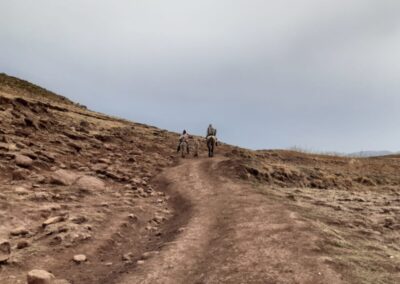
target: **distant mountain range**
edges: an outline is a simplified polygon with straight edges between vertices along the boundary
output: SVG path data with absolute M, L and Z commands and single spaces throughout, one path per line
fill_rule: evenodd
M 350 153 L 338 152 L 323 152 L 311 150 L 296 146 L 289 148 L 289 150 L 305 153 L 313 154 L 334 155 L 332 156 L 352 157 L 375 157 L 391 155 L 400 154 L 400 151 L 395 152 L 383 150 L 381 151 L 362 151 Z

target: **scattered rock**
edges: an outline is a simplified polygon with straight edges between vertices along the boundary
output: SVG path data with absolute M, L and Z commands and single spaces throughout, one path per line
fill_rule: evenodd
M 122 260 L 125 261 L 131 261 L 133 256 L 133 254 L 131 253 L 126 253 L 128 254 L 124 254 L 122 257 Z
M 9 145 L 6 143 L 0 143 L 0 150 L 7 151 L 9 151 Z
M 68 186 L 73 184 L 79 177 L 79 175 L 73 172 L 61 169 L 56 171 L 51 175 L 50 180 L 51 178 L 51 183 L 54 184 Z
M 25 126 L 35 128 L 33 129 L 39 130 L 39 127 L 37 121 L 31 118 L 25 117 L 24 120 Z
M 15 180 L 26 180 L 28 178 L 29 174 L 30 174 L 28 170 L 24 169 L 17 169 L 12 172 L 12 179 Z
M 293 201 L 296 201 L 297 200 L 294 194 L 290 193 L 288 195 L 287 193 L 287 198 Z
M 77 189 L 83 192 L 94 192 L 101 191 L 105 190 L 105 186 L 104 182 L 99 179 L 95 177 L 89 176 L 83 176 L 78 179 L 74 185 Z
M 18 166 L 25 168 L 30 168 L 32 166 L 33 162 L 34 161 L 30 158 L 24 155 L 17 154 L 16 156 L 15 154 L 15 161 Z
M 31 198 L 29 198 L 33 201 L 47 201 L 51 200 L 51 194 L 50 194 L 46 192 L 35 192 Z
M 4 263 L 8 261 L 10 257 L 11 251 L 11 246 L 9 241 L 7 240 L 0 240 L 0 263 Z
M 88 221 L 87 217 L 83 216 L 77 216 L 72 218 L 71 217 L 71 222 L 75 223 L 76 224 L 82 224 Z
M 133 221 L 137 221 L 138 219 L 138 217 L 137 216 L 133 214 L 129 214 L 128 217 L 129 219 Z
M 12 236 L 21 236 L 29 234 L 29 232 L 26 228 L 21 226 L 22 227 L 19 227 L 11 231 L 10 234 Z
M 30 191 L 26 189 L 27 188 L 21 186 L 17 186 L 14 191 L 19 195 L 26 195 L 30 193 Z
M 19 241 L 17 244 L 17 249 L 22 249 L 26 248 L 30 246 L 30 243 L 26 240 L 21 240 L 23 241 Z
M 7 151 L 17 151 L 18 149 L 16 145 L 15 144 L 7 143 L 0 143 L 0 150 Z
M 73 257 L 73 261 L 79 264 L 79 263 L 86 262 L 87 260 L 87 259 L 86 255 L 82 254 L 78 254 L 80 255 L 76 255 Z
M 79 153 L 82 149 L 82 146 L 76 143 L 70 142 L 66 144 L 75 150 L 75 151 Z
M 43 222 L 42 226 L 45 227 L 51 224 L 62 222 L 66 220 L 66 216 L 55 216 L 57 217 L 53 217 L 48 219 L 44 222 Z
M 52 274 L 44 270 L 33 270 L 29 272 L 27 276 L 27 284 L 52 284 L 53 280 L 55 280 L 55 276 Z
M 111 164 L 111 161 L 108 159 L 105 158 L 101 158 L 97 160 L 99 161 L 97 162 L 107 164 Z
M 385 219 L 383 225 L 386 228 L 392 229 L 392 228 L 395 223 L 394 219 L 390 217 L 386 218 Z
M 88 128 L 90 125 L 88 121 L 83 120 L 80 122 L 80 126 L 86 128 Z
M 146 260 L 160 253 L 156 251 L 151 251 L 153 252 L 147 252 L 143 253 L 142 258 L 141 256 L 142 260 Z
M 163 216 L 157 215 L 151 220 L 153 221 L 158 224 L 159 224 L 165 221 L 167 219 Z

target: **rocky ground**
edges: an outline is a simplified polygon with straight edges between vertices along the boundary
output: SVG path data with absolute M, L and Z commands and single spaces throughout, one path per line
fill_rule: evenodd
M 395 156 L 378 158 L 358 159 L 313 155 L 287 151 L 251 151 L 227 145 L 218 146 L 216 159 L 208 159 L 201 138 L 195 137 L 202 144 L 199 158 L 178 159 L 176 152 L 177 134 L 93 112 L 80 105 L 27 82 L 0 73 L 0 283 L 77 283 L 400 283 L 400 174 L 400 158 Z
M 59 96 L 23 81 L 3 75 L 0 78 L 0 223 L 0 283 L 25 283 L 26 272 L 36 268 L 50 270 L 57 275 L 63 275 L 74 283 L 99 283 L 99 279 L 110 277 L 110 271 L 117 271 L 135 262 L 145 250 L 145 246 L 158 242 L 160 227 L 174 216 L 174 209 L 169 202 L 169 195 L 154 188 L 151 179 L 165 167 L 174 165 L 177 135 L 155 128 L 129 122 L 92 112 Z M 85 254 L 85 267 L 80 267 L 73 256 L 80 254 Z

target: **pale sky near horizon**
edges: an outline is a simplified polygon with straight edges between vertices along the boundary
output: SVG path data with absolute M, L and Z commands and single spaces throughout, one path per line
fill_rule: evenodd
M 366 150 L 400 151 L 400 0 L 283 0 L 279 1 L 259 0 L 222 0 L 216 1 L 162 0 L 73 0 L 65 1 L 43 0 L 0 0 L 0 71 L 28 80 L 83 104 L 95 110 L 174 131 L 185 129 L 192 133 L 204 135 L 207 126 L 211 121 L 218 129 L 220 139 L 228 143 L 255 149 L 286 148 L 297 146 L 312 150 L 346 152 Z

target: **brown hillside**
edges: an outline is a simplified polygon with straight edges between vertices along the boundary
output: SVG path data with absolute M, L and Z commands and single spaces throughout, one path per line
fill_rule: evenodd
M 178 134 L 94 112 L 33 84 L 4 74 L 0 76 L 0 284 L 26 283 L 27 273 L 34 269 L 45 270 L 68 282 L 51 281 L 53 283 L 332 283 L 400 283 L 400 160 L 397 156 L 359 159 L 307 154 L 290 151 L 252 151 L 227 145 L 218 146 L 215 159 L 207 159 L 203 137 L 195 137 L 200 143 L 200 158 L 179 159 L 176 153 Z

